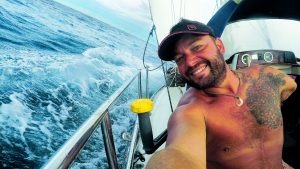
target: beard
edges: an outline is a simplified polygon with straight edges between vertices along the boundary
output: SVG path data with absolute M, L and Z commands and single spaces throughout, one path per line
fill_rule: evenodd
M 210 69 L 210 72 L 208 76 L 208 77 L 201 81 L 201 82 L 196 80 L 190 79 L 188 79 L 184 77 L 183 78 L 187 83 L 188 85 L 193 87 L 199 90 L 202 90 L 217 86 L 223 82 L 226 76 L 226 64 L 223 58 L 223 56 L 219 50 L 217 50 L 216 58 L 211 61 L 207 61 L 207 67 L 211 68 Z M 187 72 L 189 72 L 188 70 Z

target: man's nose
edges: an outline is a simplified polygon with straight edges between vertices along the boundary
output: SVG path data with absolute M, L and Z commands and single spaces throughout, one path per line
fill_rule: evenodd
M 194 66 L 196 62 L 197 58 L 195 54 L 191 53 L 187 53 L 185 57 L 185 62 L 187 66 Z

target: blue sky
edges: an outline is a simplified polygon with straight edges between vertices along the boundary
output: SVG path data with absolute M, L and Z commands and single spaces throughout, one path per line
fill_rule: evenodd
M 117 28 L 118 28 L 136 36 L 143 40 L 146 40 L 150 31 L 152 27 L 152 23 L 147 0 L 54 0 L 60 3 L 98 19 Z

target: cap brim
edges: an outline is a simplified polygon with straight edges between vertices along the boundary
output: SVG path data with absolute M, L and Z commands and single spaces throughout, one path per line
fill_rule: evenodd
M 207 35 L 209 35 L 209 33 L 208 32 L 204 32 L 186 31 L 181 31 L 169 35 L 163 39 L 159 46 L 158 52 L 159 58 L 165 61 L 170 61 L 174 59 L 174 55 L 175 45 L 182 35 L 187 34 Z

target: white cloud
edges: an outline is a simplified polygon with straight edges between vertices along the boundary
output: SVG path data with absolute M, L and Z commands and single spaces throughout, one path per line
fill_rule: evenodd
M 96 1 L 107 8 L 109 8 L 115 11 L 122 16 L 131 18 L 139 22 L 145 23 L 149 23 L 149 22 L 151 18 L 147 0 L 98 0 Z

